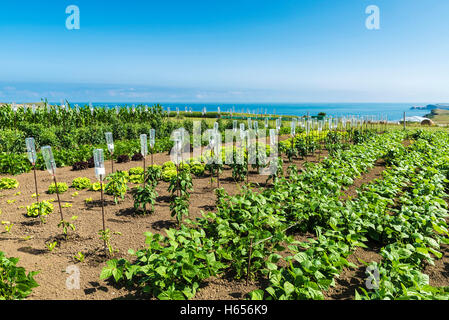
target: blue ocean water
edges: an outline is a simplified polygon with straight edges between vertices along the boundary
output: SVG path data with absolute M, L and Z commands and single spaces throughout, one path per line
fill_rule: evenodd
M 190 110 L 191 107 L 193 111 L 202 111 L 205 106 L 208 112 L 216 112 L 219 106 L 222 112 L 227 112 L 231 110 L 235 110 L 235 112 L 244 112 L 283 115 L 293 115 L 302 116 L 308 114 L 312 116 L 316 115 L 320 112 L 324 112 L 330 116 L 342 116 L 355 115 L 364 116 L 369 115 L 392 121 L 403 119 L 403 113 L 406 112 L 406 116 L 423 116 L 431 112 L 428 110 L 410 110 L 414 106 L 424 106 L 428 103 L 158 103 L 165 108 L 169 108 L 174 112 L 178 107 L 180 111 Z M 135 105 L 146 105 L 150 106 L 156 104 L 152 102 L 144 103 L 140 102 L 132 103 L 92 103 L 93 106 L 100 106 L 113 107 L 118 106 L 123 107 Z M 81 106 L 89 103 L 71 103 L 72 105 L 77 104 Z

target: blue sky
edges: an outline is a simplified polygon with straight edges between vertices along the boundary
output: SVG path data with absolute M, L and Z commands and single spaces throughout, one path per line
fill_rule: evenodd
M 0 8 L 0 101 L 38 101 L 43 97 L 55 102 L 65 98 L 70 101 L 141 102 L 449 102 L 449 62 L 449 0 L 338 0 L 223 1 L 219 0 L 145 1 L 62 0 L 20 1 L 1 1 Z M 81 30 L 67 30 L 65 8 L 76 4 L 80 9 Z M 380 30 L 368 30 L 365 26 L 367 5 L 377 5 L 380 10 Z

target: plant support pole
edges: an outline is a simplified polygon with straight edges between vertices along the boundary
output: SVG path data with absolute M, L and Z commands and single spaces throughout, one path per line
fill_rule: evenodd
M 106 231 L 105 224 L 104 206 L 104 201 L 103 184 L 103 179 L 101 174 L 100 176 L 100 182 L 101 196 L 102 214 L 103 233 L 103 236 L 105 236 Z M 107 254 L 107 249 L 106 240 L 104 237 L 104 249 L 106 254 Z
M 36 171 L 36 167 L 34 163 L 33 162 L 34 176 L 35 184 L 36 196 L 37 202 L 39 202 L 39 198 L 38 189 L 37 182 Z
M 61 221 L 64 221 L 62 209 L 59 193 L 59 189 L 57 184 L 56 177 L 54 172 L 53 170 L 53 175 L 56 191 L 59 207 L 61 217 Z

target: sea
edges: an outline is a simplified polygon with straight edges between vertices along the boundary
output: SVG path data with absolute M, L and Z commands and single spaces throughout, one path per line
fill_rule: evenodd
M 416 106 L 424 107 L 429 103 L 218 103 L 187 103 L 135 102 L 130 102 L 126 103 L 116 102 L 113 103 L 109 102 L 91 102 L 92 107 L 105 107 L 114 108 L 115 106 L 124 107 L 129 107 L 141 105 L 146 105 L 151 106 L 158 103 L 166 109 L 170 108 L 170 111 L 186 111 L 192 110 L 201 112 L 205 108 L 207 112 L 217 112 L 219 107 L 221 112 L 250 113 L 259 114 L 282 115 L 289 115 L 302 116 L 307 115 L 314 116 L 321 112 L 327 113 L 326 115 L 335 117 L 348 116 L 373 116 L 379 119 L 391 121 L 398 121 L 404 118 L 404 111 L 407 117 L 419 116 L 422 117 L 431 112 L 428 110 L 410 109 Z M 79 106 L 88 105 L 90 102 L 72 102 L 72 106 L 78 104 Z

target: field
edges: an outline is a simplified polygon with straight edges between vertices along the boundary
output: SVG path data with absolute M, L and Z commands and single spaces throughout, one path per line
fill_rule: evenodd
M 280 130 L 279 149 L 282 161 L 275 175 L 269 177 L 258 174 L 256 166 L 248 165 L 248 155 L 244 165 L 207 165 L 202 158 L 175 168 L 168 153 L 173 145 L 168 138 L 170 129 L 190 126 L 187 119 L 176 120 L 164 118 L 162 113 L 141 111 L 133 119 L 127 115 L 93 114 L 86 108 L 79 112 L 61 110 L 50 116 L 43 109 L 40 119 L 25 113 L 18 116 L 3 108 L 0 119 L 7 130 L 0 138 L 4 142 L 0 162 L 0 204 L 2 227 L 0 250 L 8 257 L 20 258 L 17 264 L 28 272 L 40 271 L 27 277 L 23 275 L 14 280 L 24 283 L 20 293 L 6 286 L 2 294 L 4 298 L 57 299 L 257 299 L 293 300 L 322 299 L 449 299 L 449 235 L 447 223 L 449 171 L 449 132 L 442 128 L 408 128 L 369 123 L 354 127 L 339 125 L 316 131 L 298 127 L 293 141 L 289 134 L 290 123 L 285 122 Z M 57 182 L 67 184 L 59 189 L 63 218 L 58 205 L 58 195 L 51 192 L 52 176 L 45 169 L 45 162 L 40 151 L 37 160 L 37 179 L 39 203 L 36 199 L 34 173 L 23 150 L 32 126 L 48 127 L 35 139 L 38 149 L 53 138 Z M 87 166 L 95 147 L 101 147 L 106 151 L 105 170 L 109 176 L 105 182 L 104 219 L 102 215 L 101 188 L 90 190 L 97 180 L 94 169 Z M 146 157 L 146 175 L 144 180 L 141 158 L 119 163 L 140 153 L 139 134 L 148 132 L 145 122 L 157 130 L 155 153 Z M 117 150 L 112 158 L 108 156 L 104 132 L 113 131 Z M 44 202 L 53 208 L 48 214 L 39 206 L 31 217 L 26 207 Z M 232 128 L 232 122 L 222 121 L 221 128 Z M 213 128 L 213 122 L 204 120 L 206 128 Z M 113 161 L 116 174 L 111 175 Z M 160 167 L 150 166 L 151 160 Z M 64 129 L 67 135 L 59 135 Z

